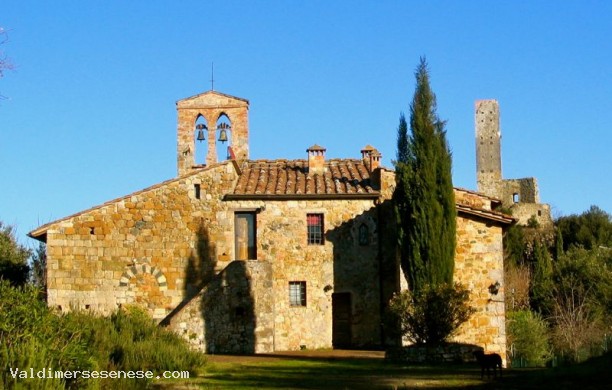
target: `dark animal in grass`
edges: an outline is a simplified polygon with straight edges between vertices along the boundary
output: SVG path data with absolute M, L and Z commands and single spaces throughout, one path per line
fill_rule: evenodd
M 496 368 L 499 368 L 500 377 L 502 377 L 502 359 L 500 355 L 496 353 L 486 354 L 482 351 L 476 351 L 472 353 L 481 367 L 481 380 L 484 376 L 485 368 L 487 371 L 487 377 L 490 378 L 490 370 L 492 367 L 493 371 L 494 377 L 497 377 L 497 373 Z

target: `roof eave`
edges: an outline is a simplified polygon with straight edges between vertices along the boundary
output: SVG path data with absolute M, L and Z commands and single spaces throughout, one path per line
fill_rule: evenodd
M 380 197 L 380 193 L 356 193 L 350 194 L 347 194 L 229 194 L 225 195 L 223 199 L 226 201 L 239 200 L 344 200 L 349 199 L 353 200 L 358 199 L 369 199 L 374 200 Z
M 487 210 L 475 209 L 465 206 L 457 204 L 456 207 L 458 212 L 473 216 L 479 217 L 485 219 L 496 222 L 503 225 L 509 225 L 513 224 L 518 221 L 516 218 L 500 213 L 489 211 Z

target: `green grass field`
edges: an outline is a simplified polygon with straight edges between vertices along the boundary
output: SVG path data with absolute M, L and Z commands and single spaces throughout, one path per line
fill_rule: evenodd
M 421 389 L 448 389 L 459 388 L 482 389 L 526 389 L 583 390 L 611 388 L 612 354 L 607 356 L 591 360 L 580 365 L 550 369 L 504 369 L 503 378 L 480 379 L 480 369 L 474 365 L 422 366 L 411 366 L 389 363 L 381 359 L 317 358 L 286 357 L 282 358 L 244 358 L 234 357 L 228 360 L 213 357 L 209 360 L 205 376 L 181 383 L 164 383 L 160 388 L 246 389 Z

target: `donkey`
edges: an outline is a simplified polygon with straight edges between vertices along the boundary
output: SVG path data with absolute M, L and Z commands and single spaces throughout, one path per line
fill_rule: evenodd
M 497 377 L 497 373 L 496 369 L 499 368 L 500 377 L 502 377 L 502 359 L 500 355 L 496 353 L 489 354 L 485 354 L 483 350 L 479 350 L 472 353 L 481 367 L 481 380 L 484 376 L 484 372 L 486 368 L 487 372 L 487 377 L 490 378 L 490 369 L 493 368 L 494 377 Z

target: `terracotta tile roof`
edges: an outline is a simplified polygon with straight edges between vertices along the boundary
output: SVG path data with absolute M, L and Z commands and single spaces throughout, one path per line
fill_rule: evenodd
M 296 198 L 307 197 L 378 197 L 380 193 L 377 189 L 373 188 L 370 179 L 370 175 L 362 160 L 354 159 L 330 159 L 325 162 L 325 170 L 323 174 L 308 174 L 308 162 L 304 160 L 282 160 L 265 160 L 247 161 L 244 167 L 233 192 L 227 198 L 288 197 Z

